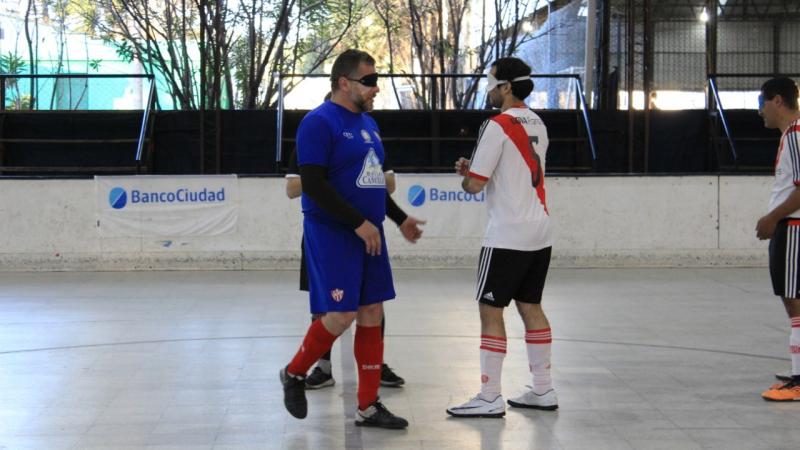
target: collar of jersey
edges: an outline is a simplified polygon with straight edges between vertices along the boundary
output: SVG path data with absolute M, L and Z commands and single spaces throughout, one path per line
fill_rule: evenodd
M 341 105 L 332 101 L 333 100 L 326 100 L 326 102 L 328 102 L 333 105 L 337 108 L 350 114 L 356 116 L 360 116 L 366 112 L 356 113 L 354 112 Z

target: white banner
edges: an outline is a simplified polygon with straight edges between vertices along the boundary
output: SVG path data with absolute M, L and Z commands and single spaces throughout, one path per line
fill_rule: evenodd
M 487 220 L 487 214 L 484 191 L 474 195 L 466 192 L 461 188 L 462 177 L 452 174 L 435 174 L 425 175 L 397 174 L 397 188 L 392 197 L 399 206 L 408 214 L 428 221 L 424 228 L 426 237 L 465 238 L 482 238 L 485 232 Z
M 101 234 L 108 236 L 160 236 L 165 237 L 188 236 L 210 236 L 228 233 L 236 229 L 238 214 L 238 178 L 234 175 L 212 176 L 147 176 L 95 176 L 95 189 L 97 226 Z

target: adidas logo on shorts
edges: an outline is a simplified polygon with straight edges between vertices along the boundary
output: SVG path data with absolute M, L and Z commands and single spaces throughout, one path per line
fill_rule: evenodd
M 482 298 L 491 301 L 495 301 L 495 299 L 492 292 L 488 292 L 482 296 Z

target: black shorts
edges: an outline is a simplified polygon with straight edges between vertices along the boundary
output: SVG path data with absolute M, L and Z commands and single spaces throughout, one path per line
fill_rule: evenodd
M 551 257 L 551 247 L 533 251 L 523 251 L 497 248 L 483 247 L 480 253 L 480 260 L 478 274 L 477 300 L 484 304 L 500 307 L 507 307 L 513 299 L 519 302 L 540 304 Z
M 769 266 L 774 294 L 791 300 L 800 298 L 800 281 L 798 268 L 800 264 L 800 219 L 782 219 L 778 224 L 769 245 Z
M 308 273 L 306 263 L 306 255 L 304 243 L 304 239 L 301 239 L 301 254 L 300 271 L 299 290 L 307 292 L 309 291 Z

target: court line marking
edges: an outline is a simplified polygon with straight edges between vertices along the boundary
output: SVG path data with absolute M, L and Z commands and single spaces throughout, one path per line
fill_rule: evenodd
M 218 337 L 188 338 L 138 341 L 91 344 L 23 349 L 0 351 L 0 356 L 4 355 L 39 352 L 86 349 L 104 347 L 174 343 L 181 342 L 240 340 L 296 339 L 302 339 L 305 335 L 277 335 L 275 336 L 240 336 Z M 575 343 L 582 343 L 606 345 L 617 345 L 672 350 L 676 350 L 711 353 L 771 360 L 787 361 L 791 358 L 714 349 L 660 344 L 647 344 L 631 342 L 558 338 L 553 338 L 553 341 Z M 431 338 L 466 339 L 475 340 L 476 336 L 456 335 L 409 335 L 400 334 L 386 336 L 392 339 L 405 338 Z M 508 339 L 522 339 L 522 336 L 509 336 Z

